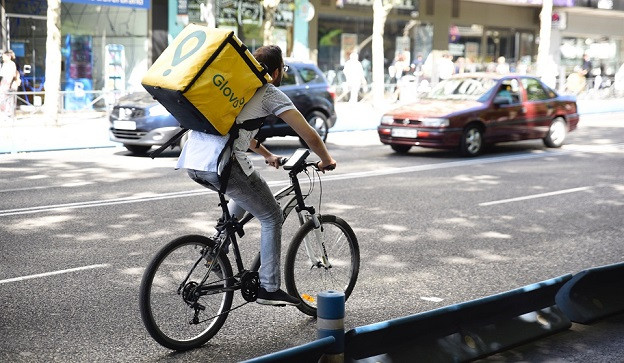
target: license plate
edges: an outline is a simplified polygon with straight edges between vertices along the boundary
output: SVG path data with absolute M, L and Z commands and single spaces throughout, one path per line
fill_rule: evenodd
M 391 136 L 393 137 L 410 138 L 417 138 L 418 134 L 417 130 L 416 129 L 406 128 L 393 128 L 391 132 Z
M 113 128 L 121 130 L 136 130 L 136 122 L 134 121 L 127 121 L 115 120 L 117 121 L 113 121 Z

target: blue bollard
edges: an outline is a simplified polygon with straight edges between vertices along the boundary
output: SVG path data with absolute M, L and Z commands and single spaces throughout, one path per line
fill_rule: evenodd
M 345 297 L 343 292 L 333 291 L 330 290 L 319 293 L 317 298 L 317 338 L 320 339 L 330 336 L 335 337 L 335 343 L 327 349 L 325 357 L 320 361 L 342 361 L 344 358 L 344 335 Z

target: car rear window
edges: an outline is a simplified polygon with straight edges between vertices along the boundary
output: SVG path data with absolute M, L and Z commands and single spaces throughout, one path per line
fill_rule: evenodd
M 325 82 L 323 78 L 321 76 L 315 69 L 308 67 L 303 67 L 299 68 L 299 73 L 304 83 L 323 83 Z

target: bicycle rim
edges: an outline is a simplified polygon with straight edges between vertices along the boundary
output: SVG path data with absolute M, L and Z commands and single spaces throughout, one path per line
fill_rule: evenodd
M 343 220 L 337 217 L 329 215 L 323 215 L 320 219 L 322 226 L 318 231 L 314 229 L 313 221 L 306 222 L 295 236 L 288 250 L 285 266 L 285 278 L 288 291 L 291 295 L 301 297 L 302 303 L 297 307 L 303 312 L 312 316 L 316 315 L 317 294 L 328 290 L 345 292 L 345 301 L 350 295 L 355 285 L 359 269 L 359 248 L 356 237 L 349 225 Z M 328 264 L 321 263 L 322 253 L 316 238 L 320 238 L 328 257 Z
M 141 315 L 146 328 L 152 337 L 163 346 L 176 350 L 185 350 L 197 347 L 205 343 L 216 334 L 225 321 L 233 300 L 233 292 L 220 292 L 199 297 L 197 302 L 204 307 L 197 316 L 200 323 L 191 323 L 195 315 L 195 310 L 183 297 L 184 293 L 179 290 L 188 275 L 185 285 L 199 284 L 206 274 L 211 265 L 209 260 L 201 257 L 203 249 L 213 247 L 213 242 L 206 237 L 190 235 L 178 238 L 167 245 L 157 254 L 146 270 L 141 284 L 140 301 Z M 216 283 L 222 286 L 232 286 L 232 272 L 230 263 L 224 255 L 219 255 L 206 283 Z

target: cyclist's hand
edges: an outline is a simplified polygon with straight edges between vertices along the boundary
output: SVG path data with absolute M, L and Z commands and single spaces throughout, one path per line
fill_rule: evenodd
M 333 170 L 335 169 L 337 164 L 335 160 L 332 157 L 329 162 L 320 161 L 317 163 L 317 167 L 320 171 L 324 173 L 327 170 Z
M 265 163 L 274 167 L 277 169 L 279 169 L 281 157 L 273 154 L 269 155 L 271 156 L 265 157 Z

